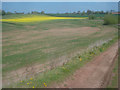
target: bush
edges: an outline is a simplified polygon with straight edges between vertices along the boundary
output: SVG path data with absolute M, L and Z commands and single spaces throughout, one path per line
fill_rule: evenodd
M 118 24 L 118 16 L 110 15 L 106 15 L 104 18 L 104 24 L 107 25 L 114 24 Z
M 118 22 L 120 25 L 120 14 L 118 17 Z
M 89 20 L 93 20 L 97 17 L 96 16 L 92 15 L 89 15 Z

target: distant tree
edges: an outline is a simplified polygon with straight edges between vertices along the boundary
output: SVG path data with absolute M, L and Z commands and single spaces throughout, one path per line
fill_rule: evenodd
M 59 13 L 60 12 L 56 13 L 59 14 Z
M 82 13 L 82 15 L 85 15 L 86 14 L 84 10 Z
M 5 14 L 10 15 L 14 13 L 8 12 Z
M 78 11 L 77 14 L 80 14 L 80 11 Z
M 94 14 L 94 11 L 91 11 L 91 14 Z
M 104 14 L 104 11 L 101 11 L 101 14 Z
M 93 13 L 92 12 L 91 10 L 87 10 L 87 14 L 89 15 Z
M 41 14 L 45 14 L 45 12 L 43 11 L 41 11 Z
M 69 14 L 67 11 L 65 14 Z
M 107 11 L 106 14 L 109 14 L 109 11 Z
M 31 14 L 40 14 L 40 12 L 34 11 L 32 11 Z
M 99 11 L 95 11 L 94 14 L 99 14 Z
M 6 15 L 6 13 L 3 9 L 2 11 L 2 15 Z
M 0 10 L 0 15 L 2 15 L 2 10 Z
M 76 14 L 76 12 L 73 12 L 73 14 Z
M 18 14 L 16 13 L 18 12 L 14 11 L 15 14 Z
M 34 14 L 33 10 L 31 13 L 32 14 Z
M 110 14 L 112 14 L 114 11 L 115 10 L 110 10 Z
M 21 14 L 25 14 L 23 11 Z
M 29 11 L 27 14 L 31 14 Z
M 110 14 L 110 12 L 108 11 L 106 11 L 106 14 Z

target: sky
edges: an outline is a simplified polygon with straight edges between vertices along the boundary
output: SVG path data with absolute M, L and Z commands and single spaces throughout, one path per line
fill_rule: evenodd
M 119 2 L 120 0 L 0 0 L 0 1 L 5 2 Z
M 8 12 L 14 12 L 14 11 L 27 13 L 33 11 L 40 11 L 38 12 L 45 11 L 47 13 L 62 13 L 69 12 L 80 11 L 78 10 L 83 11 L 87 11 L 89 9 L 93 11 L 99 11 L 103 10 L 104 11 L 108 11 L 113 10 L 118 11 L 118 3 L 116 2 L 110 2 L 112 3 L 106 2 L 92 2 L 94 3 L 90 2 L 12 2 L 14 3 L 10 2 L 11 3 L 7 2 L 3 2 L 3 4 L 2 9 Z

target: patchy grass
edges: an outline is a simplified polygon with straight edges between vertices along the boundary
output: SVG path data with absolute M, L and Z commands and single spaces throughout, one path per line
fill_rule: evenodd
M 36 62 L 43 63 L 57 58 L 63 55 L 67 55 L 66 56 L 79 50 L 84 50 L 91 44 L 96 42 L 97 41 L 101 40 L 105 40 L 109 38 L 114 35 L 116 31 L 115 31 L 108 29 L 108 32 L 104 33 L 106 32 L 102 30 L 95 31 L 95 35 L 91 28 L 91 32 L 89 32 L 86 34 L 85 34 L 87 30 L 83 32 L 80 30 L 74 32 L 70 31 L 66 32 L 67 31 L 59 31 L 55 30 L 51 32 L 48 32 L 52 30 L 45 30 L 44 33 L 41 29 L 41 31 L 34 31 L 28 30 L 30 31 L 25 31 L 21 30 L 21 31 L 9 32 L 8 34 L 4 35 L 6 33 L 3 33 L 4 37 L 3 38 L 4 42 L 3 40 L 3 64 L 6 64 L 7 66 L 3 68 L 3 72 L 12 71 L 10 70 L 15 70 L 28 64 L 28 65 L 33 62 L 36 63 Z M 99 36 L 96 32 L 100 32 Z M 73 31 L 75 29 L 74 27 Z M 91 33 L 92 31 L 93 33 Z M 61 36 L 60 34 L 61 32 Z M 90 28 L 89 29 L 90 31 Z M 14 38 L 15 37 L 17 38 Z M 55 37 L 57 38 L 54 38 Z M 54 50 L 51 50 L 52 49 Z
M 117 32 L 117 28 L 108 25 L 108 26 L 103 25 L 104 22 L 100 20 L 52 20 L 50 21 L 39 22 L 23 23 L 19 23 L 3 22 L 2 26 L 3 30 L 3 47 L 2 45 L 3 51 L 3 60 L 2 64 L 4 65 L 3 68 L 3 77 L 6 76 L 11 72 L 27 66 L 31 66 L 33 64 L 37 64 L 35 63 L 41 64 L 45 64 L 45 63 L 53 61 L 53 60 L 57 62 L 59 58 L 61 60 L 65 59 L 72 58 L 74 53 L 77 54 L 77 52 L 82 52 L 84 49 L 84 51 L 91 45 L 99 41 L 105 41 L 109 39 L 118 35 Z M 18 18 L 23 17 L 19 15 L 17 16 L 11 15 L 6 17 L 3 16 L 4 19 L 8 19 L 9 18 L 13 19 L 14 18 Z M 62 56 L 66 56 L 68 58 L 61 58 Z
M 115 66 L 112 72 L 112 78 L 109 85 L 108 84 L 107 88 L 118 88 L 118 60 L 116 60 Z
M 25 88 L 23 87 L 32 88 L 34 86 L 36 88 L 41 88 L 46 87 L 50 85 L 55 83 L 56 82 L 60 82 L 64 80 L 66 78 L 74 73 L 75 71 L 76 70 L 83 66 L 84 65 L 88 62 L 91 61 L 94 56 L 98 55 L 102 52 L 104 51 L 110 46 L 114 43 L 116 42 L 117 38 L 113 38 L 115 39 L 108 41 L 110 42 L 105 43 L 100 46 L 96 46 L 91 49 L 92 50 L 87 51 L 81 55 L 78 55 L 72 58 L 72 60 L 71 60 L 61 67 L 53 68 L 55 69 L 51 70 L 45 72 L 41 74 L 40 74 L 31 81 L 31 80 L 25 80 L 19 83 L 19 82 L 16 84 L 8 86 L 11 87 L 18 87 L 22 88 L 20 87 Z M 31 83 L 29 82 L 33 82 L 32 83 L 28 85 L 27 83 Z M 45 82 L 45 86 L 44 84 Z

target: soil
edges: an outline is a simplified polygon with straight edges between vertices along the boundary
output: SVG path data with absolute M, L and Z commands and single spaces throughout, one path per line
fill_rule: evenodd
M 75 72 L 72 77 L 70 77 L 67 79 L 62 83 L 51 85 L 52 88 L 104 88 L 105 86 L 104 84 L 108 83 L 108 81 L 107 76 L 108 78 L 111 70 L 112 72 L 111 68 L 114 63 L 116 59 L 115 58 L 117 54 L 118 48 L 118 43 L 115 44 L 109 48 L 107 48 L 109 49 L 98 56 L 95 57 L 94 60 L 93 60 Z

